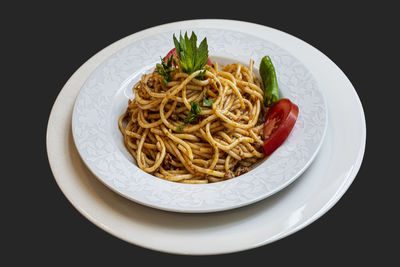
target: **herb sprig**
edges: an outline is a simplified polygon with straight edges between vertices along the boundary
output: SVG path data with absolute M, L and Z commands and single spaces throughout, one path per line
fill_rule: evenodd
M 174 44 L 179 60 L 179 62 L 183 72 L 190 74 L 198 70 L 201 70 L 206 64 L 208 60 L 208 49 L 207 40 L 208 39 L 204 38 L 197 49 L 197 37 L 193 31 L 189 39 L 187 31 L 183 37 L 180 33 L 179 40 L 173 35 Z
M 210 107 L 212 106 L 214 102 L 213 99 L 207 99 L 205 94 L 203 92 L 203 106 Z
M 202 108 L 201 107 L 197 101 L 192 101 L 191 103 L 190 101 L 191 109 L 189 113 L 184 119 L 184 123 L 186 124 L 190 123 L 196 119 L 198 115 L 201 111 Z
M 174 71 L 174 69 L 172 65 L 173 61 L 174 60 L 172 56 L 166 60 L 164 59 L 166 58 L 161 58 L 161 64 L 156 64 L 156 71 L 165 78 L 164 79 L 163 81 L 165 85 L 166 84 L 172 79 L 170 74 Z
M 184 119 L 184 124 L 177 126 L 176 131 L 182 131 L 184 126 L 185 125 L 193 122 L 197 117 L 201 111 L 202 109 L 198 102 L 197 101 L 193 101 L 191 102 L 190 103 L 191 109 L 189 113 Z

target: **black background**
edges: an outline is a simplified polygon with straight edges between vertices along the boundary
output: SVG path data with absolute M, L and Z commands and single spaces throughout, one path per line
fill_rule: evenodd
M 398 42 L 396 37 L 399 23 L 395 9 L 384 2 L 352 5 L 335 1 L 308 4 L 304 1 L 286 1 L 257 3 L 253 1 L 219 3 L 215 1 L 183 2 L 162 2 L 150 1 L 118 3 L 114 1 L 102 4 L 98 2 L 85 3 L 17 3 L 2 8 L 2 79 L 6 82 L 2 91 L 2 134 L 5 147 L 2 167 L 10 173 L 1 178 L 7 183 L 2 186 L 3 226 L 5 249 L 2 254 L 16 264 L 25 259 L 32 264 L 73 265 L 119 266 L 123 264 L 152 264 L 161 258 L 161 264 L 255 264 L 271 265 L 307 264 L 306 266 L 330 266 L 367 263 L 386 267 L 394 258 L 399 245 L 390 243 L 399 239 L 398 220 L 393 215 L 398 214 L 398 194 L 392 182 L 399 178 L 394 169 L 396 165 L 396 153 L 387 158 L 388 152 L 395 152 L 399 147 L 392 128 L 396 121 L 397 104 L 390 103 L 399 87 L 397 82 Z M 248 21 L 272 27 L 289 33 L 309 43 L 323 52 L 339 66 L 352 82 L 364 106 L 367 124 L 367 145 L 363 163 L 355 181 L 337 204 L 317 221 L 299 232 L 266 246 L 241 252 L 215 256 L 180 256 L 153 251 L 129 244 L 110 235 L 88 221 L 69 203 L 56 184 L 48 163 L 45 140 L 47 122 L 53 102 L 69 77 L 86 61 L 97 52 L 119 39 L 143 29 L 165 23 L 195 18 L 222 18 Z

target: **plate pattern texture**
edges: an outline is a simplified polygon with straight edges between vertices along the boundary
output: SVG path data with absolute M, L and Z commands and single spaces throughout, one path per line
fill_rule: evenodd
M 194 29 L 199 40 L 207 36 L 210 55 L 237 60 L 246 65 L 253 58 L 257 67 L 263 55 L 270 55 L 275 66 L 282 97 L 287 97 L 299 106 L 300 112 L 296 125 L 286 142 L 267 159 L 251 171 L 243 175 L 224 182 L 202 185 L 180 184 L 159 179 L 140 170 L 121 148 L 122 137 L 114 136 L 118 125 L 112 114 L 116 97 L 122 91 L 122 84 L 128 83 L 135 73 L 146 71 L 160 60 L 160 55 L 165 55 L 173 46 L 172 35 L 180 32 L 166 32 L 137 40 L 114 54 L 102 63 L 90 76 L 81 89 L 75 103 L 72 121 L 72 128 L 75 144 L 83 160 L 91 171 L 107 186 L 129 199 L 145 205 L 165 210 L 181 212 L 210 212 L 231 209 L 255 202 L 275 193 L 295 180 L 310 164 L 321 146 L 327 125 L 327 109 L 325 100 L 322 92 L 312 75 L 303 64 L 292 55 L 269 41 L 244 33 L 226 30 L 200 28 Z M 126 108 L 127 102 L 124 107 L 119 107 L 120 111 Z M 182 29 L 182 33 L 191 29 Z

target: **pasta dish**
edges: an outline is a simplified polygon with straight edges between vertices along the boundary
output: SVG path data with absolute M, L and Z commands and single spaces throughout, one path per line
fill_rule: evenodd
M 174 37 L 175 47 L 156 67 L 152 73 L 146 74 L 133 87 L 134 99 L 130 100 L 125 113 L 120 116 L 118 123 L 126 148 L 135 159 L 139 168 L 146 172 L 163 179 L 176 182 L 198 184 L 223 181 L 240 175 L 248 171 L 254 163 L 265 157 L 264 149 L 265 139 L 274 135 L 277 127 L 267 129 L 264 118 L 269 108 L 266 101 L 264 80 L 256 78 L 253 59 L 248 66 L 237 63 L 224 65 L 209 61 L 206 38 L 197 49 L 196 45 L 196 37 L 193 32 L 191 38 L 181 36 L 180 41 Z

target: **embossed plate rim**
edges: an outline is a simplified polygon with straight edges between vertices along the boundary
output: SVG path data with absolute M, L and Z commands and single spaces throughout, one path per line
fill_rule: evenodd
M 272 56 L 289 58 L 298 67 L 303 68 L 304 74 L 310 82 L 311 89 L 306 89 L 307 84 L 303 86 L 307 93 L 316 94 L 322 108 L 322 124 L 315 127 L 319 135 L 310 142 L 312 146 L 308 147 L 303 140 L 289 139 L 268 159 L 253 171 L 236 178 L 219 183 L 204 185 L 177 184 L 154 177 L 142 171 L 136 166 L 131 164 L 123 159 L 115 147 L 104 147 L 113 142 L 104 142 L 99 144 L 102 148 L 95 149 L 94 153 L 99 152 L 103 154 L 90 158 L 90 154 L 95 146 L 82 142 L 88 138 L 82 137 L 82 132 L 95 132 L 95 138 L 89 138 L 90 142 L 108 138 L 105 126 L 107 122 L 104 115 L 99 114 L 105 110 L 94 111 L 95 123 L 85 121 L 87 114 L 101 102 L 95 102 L 88 105 L 93 98 L 88 96 L 92 89 L 92 83 L 96 91 L 94 96 L 100 95 L 103 102 L 111 108 L 113 99 L 125 77 L 103 75 L 110 68 L 107 64 L 111 62 L 111 67 L 126 66 L 117 61 L 131 50 L 135 51 L 140 48 L 139 43 L 147 41 L 147 45 L 152 39 L 161 38 L 162 34 L 166 35 L 167 31 L 155 34 L 148 33 L 148 36 L 130 44 L 115 53 L 102 62 L 89 77 L 80 91 L 75 103 L 72 122 L 73 137 L 79 153 L 87 166 L 103 183 L 113 190 L 129 199 L 145 205 L 169 211 L 202 213 L 219 211 L 236 208 L 256 202 L 273 194 L 287 186 L 300 176 L 313 161 L 321 146 L 327 127 L 327 115 L 326 100 L 322 91 L 316 83 L 312 74 L 296 57 L 272 42 L 238 31 L 223 31 L 228 38 L 238 34 L 244 44 L 252 43 L 247 38 L 253 38 L 254 44 L 258 41 L 265 44 L 262 50 L 271 49 Z M 294 137 L 300 136 L 304 137 L 304 132 L 309 131 L 312 127 L 297 130 L 297 125 L 303 125 L 310 126 L 311 121 L 303 120 L 305 105 L 301 106 L 301 97 L 296 101 L 300 107 L 300 115 L 293 134 Z M 301 162 L 296 168 L 282 168 L 283 165 L 277 166 L 278 163 L 288 164 L 292 161 L 296 161 L 294 153 L 303 150 L 309 154 L 297 155 Z M 261 168 L 267 168 L 267 174 L 280 169 L 274 180 L 255 175 L 257 170 L 261 174 Z M 197 31 L 208 31 L 207 36 L 213 31 L 217 32 L 214 36 L 221 36 L 221 29 L 209 27 L 205 28 L 193 27 Z M 107 91 L 113 86 L 105 85 L 110 77 L 116 77 L 118 85 L 114 87 L 113 91 Z M 115 168 L 114 174 L 109 170 L 116 164 L 124 165 L 121 169 Z M 296 145 L 295 149 L 289 153 L 292 142 Z M 136 72 L 147 63 L 136 66 Z M 80 130 L 82 123 L 89 129 Z M 108 101 L 106 96 L 109 92 L 113 92 Z M 289 93 L 289 88 L 281 91 Z M 309 114 L 317 114 L 315 109 Z M 219 51 L 214 55 L 222 56 Z M 257 54 L 260 59 L 263 54 Z M 235 52 L 240 51 L 237 46 Z M 280 74 L 284 77 L 284 70 Z M 295 70 L 290 69 L 293 75 Z M 143 187 L 146 193 L 141 192 Z M 209 42 L 214 41 L 209 37 Z M 138 46 L 133 50 L 134 45 Z M 79 114 L 80 110 L 84 111 Z

